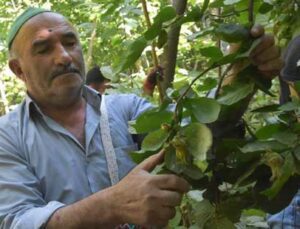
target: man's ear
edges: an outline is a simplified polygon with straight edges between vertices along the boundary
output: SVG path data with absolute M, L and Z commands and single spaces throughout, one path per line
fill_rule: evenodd
M 25 79 L 22 68 L 21 67 L 20 63 L 18 59 L 10 59 L 9 62 L 9 66 L 12 72 L 19 78 L 23 81 L 25 82 Z

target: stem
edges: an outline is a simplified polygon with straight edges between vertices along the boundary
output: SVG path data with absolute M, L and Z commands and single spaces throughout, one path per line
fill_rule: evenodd
M 206 69 L 193 79 L 191 83 L 190 83 L 188 87 L 178 99 L 177 98 L 176 104 L 174 118 L 174 119 L 177 124 L 179 120 L 178 119 L 178 105 L 183 99 L 189 91 L 194 83 L 202 76 L 208 72 L 209 71 L 220 66 L 221 65 L 213 65 L 211 66 Z
M 214 95 L 215 99 L 218 97 L 220 91 L 225 77 L 232 68 L 233 66 L 233 64 L 230 64 L 226 69 L 220 78 L 220 80 L 218 86 L 216 90 L 215 97 Z
M 254 133 L 251 129 L 247 122 L 243 119 L 243 123 L 244 123 L 246 129 L 253 139 L 257 139 Z
M 248 15 L 248 20 L 251 26 L 252 25 L 254 24 L 254 0 L 249 0 Z
M 211 16 L 220 18 L 224 18 L 236 15 L 236 13 L 240 13 L 248 11 L 248 7 L 247 9 L 245 9 L 237 11 L 234 13 L 227 14 L 223 15 L 220 15 L 216 14 L 218 15 L 212 14 L 209 15 Z
M 145 18 L 148 30 L 151 26 L 151 23 L 150 18 L 147 7 L 147 3 L 146 0 L 141 0 L 142 5 Z M 158 59 L 155 48 L 156 46 L 155 41 L 153 41 L 151 47 L 151 52 L 153 60 L 154 66 L 157 68 L 159 66 Z M 157 84 L 158 92 L 159 92 L 160 102 L 162 102 L 164 96 L 163 91 L 161 86 L 159 77 L 158 76 L 156 80 Z

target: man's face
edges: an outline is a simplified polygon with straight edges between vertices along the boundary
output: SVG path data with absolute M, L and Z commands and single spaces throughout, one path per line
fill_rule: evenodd
M 76 31 L 63 16 L 55 13 L 47 12 L 38 15 L 32 18 L 24 24 L 14 41 L 12 46 L 12 50 L 16 55 L 11 59 L 9 64 L 14 73 L 25 82 L 29 94 L 40 106 L 64 106 L 73 103 L 81 94 L 81 90 L 84 83 L 84 78 L 85 72 L 82 51 Z

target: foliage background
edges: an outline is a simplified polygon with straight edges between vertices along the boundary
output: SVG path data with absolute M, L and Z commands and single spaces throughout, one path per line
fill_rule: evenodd
M 142 96 L 141 86 L 143 80 L 153 65 L 150 42 L 146 47 L 138 60 L 116 74 L 111 73 L 124 63 L 124 58 L 129 51 L 130 44 L 147 30 L 146 23 L 140 0 L 100 0 L 96 1 L 88 0 L 83 1 L 79 0 L 69 1 L 62 0 L 34 1 L 29 0 L 19 1 L 15 0 L 7 1 L 0 0 L 0 72 L 1 114 L 6 113 L 24 98 L 25 93 L 23 84 L 7 69 L 7 57 L 6 36 L 13 19 L 28 6 L 38 6 L 51 9 L 64 15 L 74 24 L 80 35 L 86 62 L 87 69 L 96 64 L 104 67 L 107 76 L 113 79 L 116 92 L 132 92 Z M 228 44 L 221 42 L 210 34 L 210 28 L 222 22 L 234 22 L 242 24 L 246 24 L 248 19 L 247 10 L 249 1 L 243 0 L 216 0 L 212 1 L 196 0 L 189 0 L 186 12 L 192 14 L 193 10 L 201 7 L 209 1 L 209 9 L 200 17 L 195 17 L 190 21 L 182 25 L 179 41 L 175 73 L 173 85 L 174 89 L 178 89 L 190 83 L 195 75 L 204 70 L 209 63 L 209 56 L 204 53 L 205 48 L 219 45 L 224 53 L 228 52 Z M 255 22 L 264 25 L 267 31 L 274 34 L 283 51 L 289 40 L 300 32 L 300 25 L 299 2 L 295 0 L 288 1 L 280 0 L 254 0 Z M 210 72 L 203 77 L 193 86 L 194 92 L 203 97 L 208 90 L 217 86 L 218 79 L 224 69 L 217 69 Z M 193 200 L 188 207 L 198 209 L 196 218 L 201 219 L 205 218 L 213 208 L 209 202 L 203 202 L 196 193 L 191 193 L 186 198 L 185 202 L 189 204 L 189 199 Z M 279 82 L 275 81 L 270 91 L 276 96 L 270 97 L 260 92 L 256 94 L 250 107 L 251 110 L 264 105 L 277 103 L 279 94 L 278 88 Z M 260 114 L 248 112 L 244 117 L 251 125 L 250 129 L 254 132 L 262 126 L 273 122 L 272 115 L 265 116 Z M 148 0 L 147 4 L 149 13 L 152 20 L 162 8 L 175 2 L 167 0 Z M 165 63 L 165 47 L 155 49 L 160 63 Z M 249 210 L 244 212 L 243 217 L 250 215 L 262 216 L 264 214 L 258 211 L 254 213 Z M 158 95 L 156 91 L 154 98 L 150 98 L 154 103 L 158 103 Z M 222 221 L 220 225 L 224 224 L 222 228 L 226 228 L 228 221 Z M 256 222 L 249 222 L 254 225 L 261 222 L 257 219 Z M 177 226 L 176 219 L 171 223 Z M 202 207 L 206 211 L 201 211 Z

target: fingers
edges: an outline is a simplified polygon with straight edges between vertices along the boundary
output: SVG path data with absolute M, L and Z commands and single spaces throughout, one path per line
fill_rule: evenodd
M 264 28 L 260 25 L 255 25 L 251 28 L 250 32 L 252 37 L 257 38 L 263 35 L 264 35 Z
M 262 51 L 262 53 L 254 55 L 250 55 L 252 56 L 250 58 L 255 65 L 260 65 L 272 60 L 279 59 L 280 54 L 280 50 L 279 47 L 273 46 Z
M 275 47 L 275 41 L 273 36 L 268 34 L 267 34 L 262 37 L 261 36 L 261 40 L 260 42 L 255 49 L 251 52 L 250 56 L 255 56 L 262 53 L 265 50 L 272 47 Z
M 257 47 L 253 50 L 252 51 L 250 55 L 250 59 L 254 65 L 256 65 L 260 71 L 266 78 L 270 79 L 274 78 L 274 76 L 278 75 L 283 65 L 283 62 L 280 57 L 280 48 L 275 45 L 275 41 L 273 36 L 268 34 L 265 34 L 260 38 L 261 40 Z
M 161 193 L 162 205 L 166 207 L 174 207 L 178 206 L 181 202 L 182 198 L 183 195 L 179 193 L 174 191 L 170 191 L 162 190 Z
M 155 181 L 160 189 L 168 190 L 172 190 L 177 192 L 184 193 L 188 192 L 190 190 L 190 186 L 188 182 L 184 179 L 175 175 L 167 174 L 163 174 L 165 175 L 157 175 L 154 177 Z
M 162 150 L 158 153 L 153 155 L 146 159 L 141 163 L 137 166 L 136 166 L 134 170 L 145 170 L 149 172 L 150 172 L 159 164 L 163 162 L 164 156 L 164 151 Z

